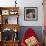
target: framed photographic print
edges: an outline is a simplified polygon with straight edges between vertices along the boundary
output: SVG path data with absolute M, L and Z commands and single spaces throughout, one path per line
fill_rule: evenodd
M 38 8 L 36 7 L 24 7 L 24 20 L 29 21 L 37 21 L 38 19 Z

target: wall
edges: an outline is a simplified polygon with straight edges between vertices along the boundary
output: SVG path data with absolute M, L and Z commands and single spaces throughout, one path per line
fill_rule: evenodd
M 17 4 L 18 2 L 17 7 L 18 5 L 20 9 L 19 12 L 19 16 L 20 14 L 19 19 L 19 24 L 22 26 L 43 26 L 43 11 L 42 0 L 17 0 Z M 38 21 L 24 21 L 24 7 L 38 7 Z M 6 0 L 0 0 L 0 6 L 4 7 L 5 5 L 5 7 L 9 6 L 7 7 L 11 6 L 15 6 L 15 5 L 14 1 L 16 0 L 8 0 L 10 1 Z
M 21 26 L 20 33 L 19 31 L 19 35 L 20 43 L 23 37 L 25 32 L 26 32 L 28 28 L 32 28 L 37 35 L 38 38 L 41 43 L 43 43 L 43 33 L 42 26 Z
M 21 6 L 20 11 L 21 9 L 20 14 L 20 18 L 19 19 L 22 26 L 42 26 L 43 24 L 43 9 L 42 11 L 43 7 L 42 4 L 42 0 L 24 0 L 23 2 L 21 1 L 23 0 L 19 1 L 21 4 Z M 24 21 L 24 7 L 38 7 L 38 21 Z M 20 19 L 21 17 L 21 21 Z

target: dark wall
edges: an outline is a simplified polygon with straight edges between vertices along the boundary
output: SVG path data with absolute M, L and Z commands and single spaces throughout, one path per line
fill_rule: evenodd
M 28 28 L 30 28 L 34 29 L 34 30 L 37 34 L 37 36 L 40 42 L 42 43 L 43 41 L 43 33 L 42 26 L 21 26 L 20 29 L 19 33 L 19 37 L 20 41 L 21 41 L 25 32 Z

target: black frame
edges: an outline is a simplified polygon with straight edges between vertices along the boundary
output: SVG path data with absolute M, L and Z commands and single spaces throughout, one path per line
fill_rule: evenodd
M 38 8 L 36 7 L 24 7 L 24 20 L 27 21 L 37 21 L 38 19 Z M 26 16 L 27 12 L 32 12 L 32 15 L 34 11 L 35 15 L 34 13 L 35 17 L 33 18 L 27 18 Z

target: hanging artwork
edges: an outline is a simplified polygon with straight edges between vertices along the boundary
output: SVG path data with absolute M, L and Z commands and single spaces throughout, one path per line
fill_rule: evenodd
M 24 7 L 24 20 L 29 21 L 34 21 L 38 20 L 38 8 L 36 7 Z

